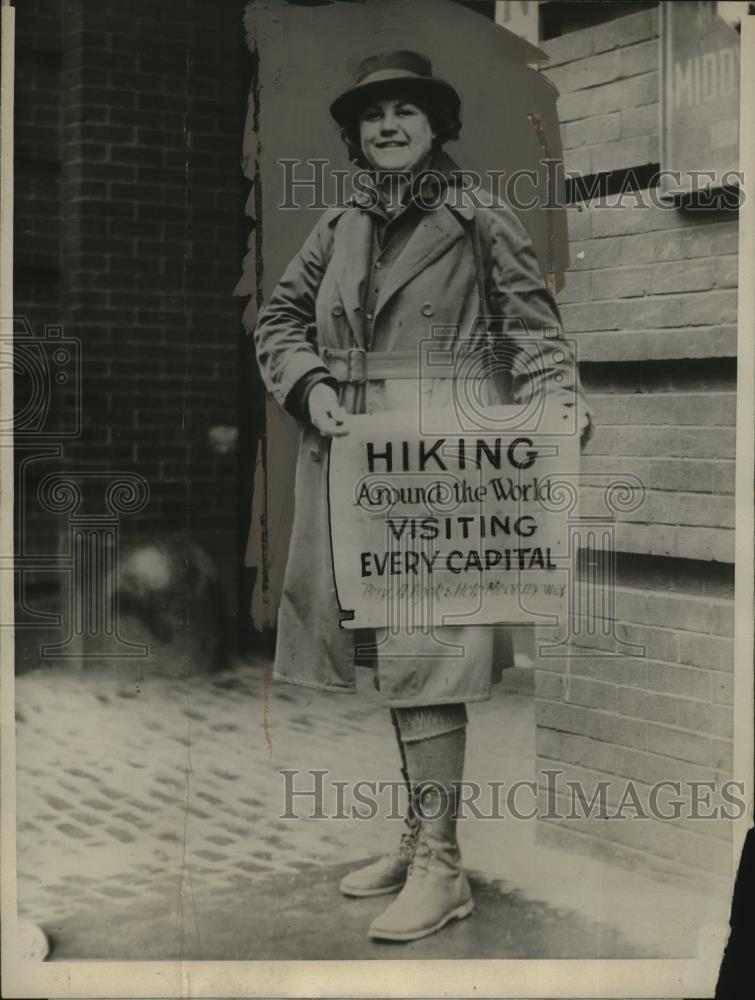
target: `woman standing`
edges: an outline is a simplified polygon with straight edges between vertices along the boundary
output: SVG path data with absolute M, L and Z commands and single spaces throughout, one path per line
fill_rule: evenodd
M 433 76 L 430 61 L 416 52 L 402 51 L 376 55 L 361 63 L 355 84 L 330 106 L 353 161 L 371 171 L 371 185 L 345 205 L 326 211 L 286 271 L 261 312 L 255 334 L 258 362 L 267 389 L 301 424 L 295 487 L 296 509 L 279 617 L 274 676 L 279 680 L 324 690 L 355 691 L 355 634 L 339 626 L 340 613 L 332 574 L 325 457 L 329 438 L 348 433 L 348 414 L 400 410 L 418 412 L 418 348 L 439 326 L 466 340 L 464 348 L 487 350 L 488 342 L 478 318 L 497 315 L 515 321 L 504 345 L 513 362 L 508 378 L 493 378 L 485 388 L 488 403 L 523 402 L 534 395 L 556 394 L 571 408 L 578 402 L 577 379 L 569 346 L 559 339 L 560 321 L 524 227 L 505 203 L 486 208 L 464 197 L 443 144 L 459 136 L 460 97 L 451 85 Z M 443 641 L 465 649 L 464 656 L 451 658 L 435 638 L 420 632 L 382 635 L 374 647 L 377 685 L 390 709 L 410 797 L 406 831 L 395 851 L 342 879 L 341 890 L 351 897 L 401 892 L 369 929 L 370 937 L 400 940 L 420 938 L 473 911 L 473 900 L 456 841 L 456 790 L 463 777 L 468 702 L 488 700 L 497 675 L 490 628 L 444 626 Z M 454 385 L 449 377 L 431 379 L 423 405 L 452 406 Z

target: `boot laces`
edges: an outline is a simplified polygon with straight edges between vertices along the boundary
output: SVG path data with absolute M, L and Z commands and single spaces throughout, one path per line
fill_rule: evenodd
M 419 826 L 412 823 L 406 819 L 406 828 L 402 833 L 398 845 L 389 852 L 388 857 L 394 858 L 412 858 L 415 852 L 419 830 Z
M 418 832 L 417 828 L 411 828 L 404 831 L 401 835 L 399 844 L 395 850 L 394 853 L 400 856 L 413 856 L 415 852 L 417 840 Z
M 423 878 L 429 871 L 428 861 L 435 857 L 435 853 L 433 849 L 428 847 L 421 835 L 417 841 L 414 855 L 407 872 L 407 878 Z
M 412 833 L 406 832 L 401 835 L 399 849 L 403 853 L 414 853 L 416 838 Z

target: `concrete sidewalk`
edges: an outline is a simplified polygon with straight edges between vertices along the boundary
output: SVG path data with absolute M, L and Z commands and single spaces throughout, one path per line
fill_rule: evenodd
M 620 869 L 537 845 L 534 822 L 462 820 L 459 831 L 468 869 L 477 887 L 476 915 L 429 940 L 401 946 L 368 943 L 365 928 L 388 900 L 345 900 L 336 892 L 340 873 L 397 840 L 402 824 L 378 814 L 374 819 L 283 819 L 283 770 L 325 770 L 338 781 L 398 779 L 398 757 L 387 712 L 371 685 L 370 671 L 360 670 L 360 695 L 340 696 L 269 684 L 269 662 L 243 663 L 220 675 L 179 679 L 44 668 L 17 679 L 17 785 L 19 912 L 44 927 L 53 944 L 51 958 L 203 958 L 410 957 L 565 957 L 690 956 L 698 952 L 710 902 Z M 466 776 L 477 780 L 528 781 L 534 774 L 534 724 L 530 672 L 511 670 L 488 703 L 471 706 Z
M 338 881 L 351 865 L 307 867 L 295 875 L 264 875 L 251 882 L 243 880 L 223 893 L 204 890 L 177 899 L 169 893 L 123 907 L 110 902 L 94 914 L 72 914 L 46 926 L 55 959 L 166 960 L 321 960 L 396 959 L 522 959 L 631 958 L 654 957 L 658 952 L 633 946 L 617 931 L 591 923 L 578 915 L 527 899 L 509 885 L 473 882 L 476 907 L 471 916 L 448 926 L 442 933 L 411 943 L 371 942 L 365 934 L 371 921 L 387 906 L 392 897 L 345 900 L 338 891 Z

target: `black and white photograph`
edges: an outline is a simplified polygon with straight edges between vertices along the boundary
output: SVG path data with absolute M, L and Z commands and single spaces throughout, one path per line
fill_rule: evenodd
M 742 976 L 752 978 L 753 679 L 755 330 L 755 3 L 705 0 L 137 0 L 2 0 L 0 135 L 0 635 L 2 715 L 2 974 L 4 997 L 240 996 L 740 997 Z

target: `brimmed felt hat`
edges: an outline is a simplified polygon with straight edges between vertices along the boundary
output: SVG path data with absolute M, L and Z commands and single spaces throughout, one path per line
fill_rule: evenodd
M 360 65 L 357 71 L 355 84 L 336 99 L 330 106 L 331 115 L 341 127 L 347 127 L 359 110 L 371 101 L 398 90 L 409 98 L 413 97 L 445 103 L 458 117 L 461 101 L 458 93 L 448 82 L 433 76 L 432 64 L 426 56 L 410 50 L 400 50 L 367 57 Z

